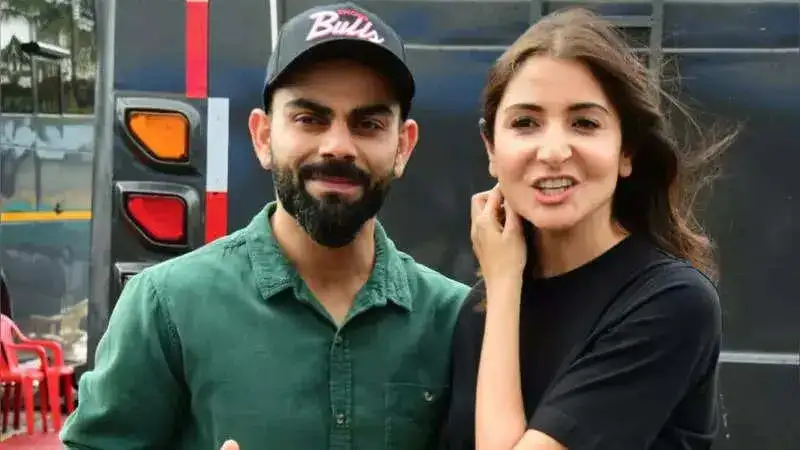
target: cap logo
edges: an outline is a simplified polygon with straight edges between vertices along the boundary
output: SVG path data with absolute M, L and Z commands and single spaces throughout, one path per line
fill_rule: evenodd
M 334 36 L 354 37 L 370 41 L 377 44 L 382 44 L 385 40 L 375 29 L 371 21 L 363 13 L 349 9 L 340 9 L 336 11 L 324 11 L 312 13 L 309 17 L 313 22 L 306 39 L 308 41 Z M 344 20 L 348 15 L 351 20 Z

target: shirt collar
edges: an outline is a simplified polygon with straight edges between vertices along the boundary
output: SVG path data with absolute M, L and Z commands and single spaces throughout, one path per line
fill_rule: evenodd
M 303 282 L 274 237 L 269 219 L 278 206 L 274 201 L 269 203 L 253 218 L 244 231 L 248 253 L 259 291 L 265 300 L 269 300 L 281 291 L 291 288 L 296 288 Z M 373 270 L 366 284 L 366 300 L 369 304 L 364 306 L 384 306 L 389 300 L 408 311 L 412 311 L 412 300 L 406 271 L 402 255 L 388 236 L 381 223 L 376 220 L 374 236 L 375 240 L 375 262 Z

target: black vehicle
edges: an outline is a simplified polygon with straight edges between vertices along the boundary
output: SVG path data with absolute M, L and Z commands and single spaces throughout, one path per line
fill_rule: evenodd
M 380 218 L 398 245 L 419 260 L 465 282 L 474 281 L 474 264 L 468 236 L 469 195 L 491 186 L 477 129 L 479 96 L 489 65 L 511 42 L 542 15 L 566 5 L 587 5 L 614 20 L 640 47 L 650 63 L 667 63 L 665 88 L 700 113 L 700 127 L 708 127 L 713 116 L 745 128 L 725 158 L 723 176 L 706 202 L 703 219 L 718 243 L 725 324 L 722 382 L 727 428 L 716 449 L 800 449 L 800 399 L 798 333 L 800 279 L 795 275 L 798 259 L 793 207 L 800 193 L 793 176 L 800 159 L 795 150 L 800 139 L 800 2 L 796 1 L 719 0 L 524 1 L 363 0 L 358 3 L 382 16 L 404 36 L 419 88 L 412 115 L 420 122 L 423 135 L 404 179 L 399 182 Z M 125 279 L 148 265 L 191 250 L 245 224 L 272 196 L 271 176 L 257 164 L 245 124 L 250 110 L 258 105 L 266 64 L 282 20 L 323 1 L 314 0 L 136 1 L 99 0 L 96 4 L 98 60 L 91 235 L 90 309 L 88 323 L 90 361 Z

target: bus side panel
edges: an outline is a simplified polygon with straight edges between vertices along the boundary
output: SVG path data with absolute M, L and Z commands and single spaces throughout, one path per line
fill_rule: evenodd
M 721 369 L 722 399 L 724 414 L 725 428 L 721 429 L 714 447 L 715 450 L 747 450 L 758 449 L 773 450 L 796 449 L 800 440 L 800 428 L 797 424 L 800 413 L 800 388 L 798 388 L 798 366 L 790 365 L 746 364 L 723 364 Z
M 130 0 L 126 1 L 114 1 L 117 11 L 114 23 L 115 42 L 114 51 L 114 89 L 179 94 L 185 93 L 185 66 L 186 2 L 182 0 Z
M 0 124 L 4 125 L 0 134 L 4 155 L 4 182 L 9 189 L 3 193 L 2 216 L 2 250 L 0 256 L 10 292 L 19 300 L 14 302 L 15 319 L 25 333 L 43 333 L 48 326 L 45 322 L 31 320 L 31 316 L 53 316 L 87 297 L 89 257 L 89 212 L 91 201 L 91 178 L 93 151 L 93 120 L 91 116 L 73 117 L 19 115 L 0 117 Z
M 742 126 L 742 131 L 722 159 L 722 172 L 700 214 L 715 243 L 720 269 L 720 293 L 724 314 L 724 343 L 720 375 L 727 427 L 717 440 L 721 450 L 799 448 L 800 431 L 795 422 L 800 413 L 798 374 L 798 320 L 800 308 L 795 296 L 800 288 L 795 268 L 800 264 L 797 251 L 795 204 L 800 192 L 793 175 L 800 160 L 795 149 L 800 136 L 797 125 L 800 119 L 797 101 L 800 97 L 800 5 L 796 2 L 755 2 L 748 3 L 666 3 L 665 8 L 665 46 L 676 50 L 668 53 L 667 80 L 676 80 L 679 99 L 691 108 L 705 132 L 714 132 L 713 123 Z
M 210 2 L 209 63 L 209 97 L 227 99 L 229 107 L 228 192 L 228 231 L 233 231 L 247 224 L 255 213 L 274 197 L 270 173 L 261 167 L 254 153 L 247 125 L 251 109 L 262 107 L 260 94 L 264 83 L 267 62 L 271 53 L 270 36 L 270 12 L 267 0 L 226 0 Z

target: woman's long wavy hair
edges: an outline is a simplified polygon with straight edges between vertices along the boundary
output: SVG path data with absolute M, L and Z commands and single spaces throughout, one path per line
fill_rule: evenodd
M 716 271 L 711 242 L 698 223 L 693 210 L 699 193 L 713 178 L 717 168 L 711 164 L 732 141 L 736 133 L 731 133 L 714 142 L 704 139 L 700 127 L 680 104 L 663 90 L 656 72 L 640 61 L 621 33 L 610 23 L 586 9 L 570 8 L 550 14 L 532 26 L 507 49 L 491 68 L 483 95 L 483 118 L 486 125 L 483 131 L 491 141 L 498 107 L 509 83 L 526 60 L 539 55 L 582 62 L 591 70 L 620 116 L 622 132 L 622 151 L 631 157 L 633 170 L 630 176 L 619 180 L 612 201 L 612 217 L 630 233 L 645 235 L 658 247 L 677 257 L 686 259 L 709 277 L 716 277 Z M 676 139 L 660 104 L 662 99 L 667 100 L 674 111 L 680 112 L 697 135 L 693 145 L 682 147 Z

